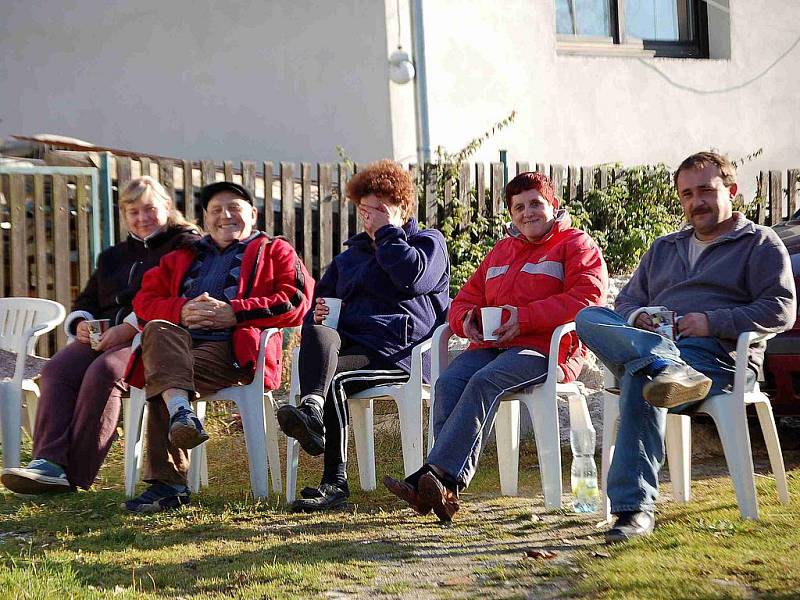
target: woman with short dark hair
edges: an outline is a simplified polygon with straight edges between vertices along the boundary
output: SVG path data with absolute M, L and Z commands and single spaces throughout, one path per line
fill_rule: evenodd
M 587 233 L 571 227 L 567 212 L 560 208 L 550 180 L 542 174 L 529 172 L 518 175 L 506 185 L 505 195 L 512 222 L 508 235 L 497 243 L 453 300 L 448 321 L 454 333 L 469 340 L 470 344 L 435 381 L 433 431 L 435 442 L 423 468 L 401 482 L 388 476 L 383 480 L 387 488 L 422 515 L 433 510 L 441 521 L 450 521 L 459 507 L 458 492 L 468 486 L 477 469 L 478 461 L 487 437 L 493 426 L 500 398 L 505 394 L 544 382 L 547 375 L 549 346 L 553 332 L 557 327 L 573 320 L 578 311 L 587 306 L 604 303 L 607 280 L 606 268 L 599 249 Z M 562 340 L 558 360 L 563 380 L 572 381 L 579 375 L 585 350 L 573 332 Z M 481 308 L 500 307 L 508 318 L 493 331 L 491 341 L 485 340 L 482 333 Z

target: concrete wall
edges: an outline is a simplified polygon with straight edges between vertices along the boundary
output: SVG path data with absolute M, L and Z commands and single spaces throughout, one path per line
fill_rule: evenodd
M 356 161 L 393 155 L 384 3 L 376 0 L 232 0 L 225 2 L 177 0 L 70 0 L 2 0 L 0 18 L 0 138 L 10 134 L 61 133 L 99 144 L 185 158 L 311 161 L 336 159 L 335 146 L 340 143 Z
M 442 144 L 453 152 L 515 108 L 519 115 L 512 126 L 485 144 L 478 156 L 483 160 L 498 160 L 498 149 L 508 148 L 510 159 L 569 164 L 588 164 L 617 161 L 630 165 L 662 161 L 674 165 L 693 151 L 715 147 L 736 159 L 763 147 L 763 156 L 739 170 L 747 199 L 754 191 L 754 172 L 759 168 L 800 168 L 800 15 L 799 3 L 770 0 L 730 0 L 730 17 L 709 5 L 711 22 L 721 22 L 712 36 L 713 55 L 731 55 L 729 60 L 708 60 L 561 55 L 556 48 L 554 3 L 550 0 L 507 0 L 501 4 L 488 0 L 439 0 L 425 3 L 425 18 L 432 147 Z M 730 37 L 723 32 L 729 22 Z

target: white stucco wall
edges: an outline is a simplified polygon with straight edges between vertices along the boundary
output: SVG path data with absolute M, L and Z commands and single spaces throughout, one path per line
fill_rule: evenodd
M 0 138 L 12 134 L 61 133 L 104 145 L 185 158 L 321 161 L 336 159 L 335 146 L 341 144 L 355 160 L 363 161 L 392 155 L 392 142 L 384 3 L 377 0 L 231 0 L 224 2 L 177 0 L 71 0 L 1 0 L 0 17 Z
M 739 170 L 747 199 L 753 194 L 755 172 L 760 168 L 800 168 L 800 45 L 796 45 L 773 69 L 763 72 L 800 38 L 800 3 L 775 0 L 730 0 L 730 60 L 654 59 L 558 55 L 556 49 L 554 3 L 550 0 L 505 0 L 502 4 L 489 0 L 438 0 L 424 3 L 432 148 L 440 144 L 454 151 L 515 108 L 519 114 L 514 125 L 485 144 L 478 157 L 484 161 L 498 160 L 498 149 L 508 149 L 510 160 L 570 164 L 589 164 L 618 161 L 624 164 L 663 162 L 674 165 L 693 151 L 714 147 L 737 159 L 763 146 L 763 156 Z M 718 52 L 726 53 L 724 40 L 711 40 Z

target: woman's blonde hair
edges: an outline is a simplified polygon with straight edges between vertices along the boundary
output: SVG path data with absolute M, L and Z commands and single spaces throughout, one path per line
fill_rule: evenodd
M 197 226 L 189 222 L 180 211 L 175 208 L 172 199 L 166 190 L 157 180 L 150 176 L 142 176 L 131 180 L 120 194 L 118 203 L 120 210 L 123 215 L 126 207 L 140 199 L 148 190 L 153 196 L 161 201 L 167 209 L 168 214 L 167 221 L 167 226 L 172 227 L 179 226 L 197 229 Z

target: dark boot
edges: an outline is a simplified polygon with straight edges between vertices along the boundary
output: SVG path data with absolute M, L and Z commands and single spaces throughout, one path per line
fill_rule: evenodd
M 441 522 L 451 522 L 453 516 L 459 509 L 458 494 L 446 488 L 433 472 L 428 472 L 420 478 L 418 486 L 418 494 L 420 503 L 430 506 Z
M 313 498 L 307 498 L 299 499 L 292 503 L 291 508 L 292 512 L 317 512 L 336 509 L 345 505 L 349 496 L 349 489 L 346 482 L 343 484 L 337 485 L 326 483 L 321 484 L 319 488 L 320 496 Z
M 416 488 L 407 481 L 399 481 L 394 479 L 389 476 L 385 476 L 383 482 L 386 488 L 393 494 L 408 504 L 420 515 L 425 515 L 429 513 L 432 507 L 428 504 L 422 501 L 419 496 Z
M 321 412 L 316 406 L 310 403 L 302 403 L 299 407 L 284 405 L 277 410 L 276 415 L 281 430 L 288 436 L 296 439 L 307 453 L 313 456 L 323 454 L 325 447 L 324 426 Z

